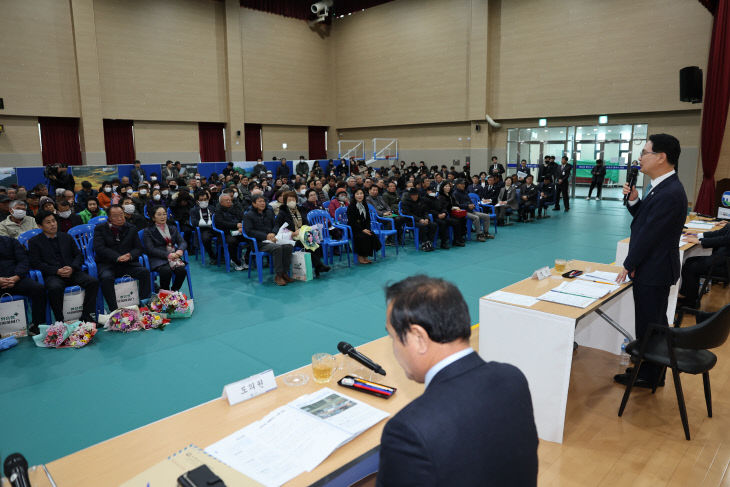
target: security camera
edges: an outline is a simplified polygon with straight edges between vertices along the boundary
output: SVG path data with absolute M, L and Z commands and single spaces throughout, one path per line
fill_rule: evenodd
M 311 5 L 311 9 L 312 13 L 321 16 L 327 16 L 329 12 L 328 13 L 328 9 L 333 5 L 333 0 L 326 0 L 318 2 Z

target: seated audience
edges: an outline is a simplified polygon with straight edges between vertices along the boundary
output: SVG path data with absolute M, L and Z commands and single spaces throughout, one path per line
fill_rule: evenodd
M 508 208 L 513 212 L 517 212 L 519 208 L 519 202 L 517 196 L 517 187 L 513 183 L 513 179 L 511 176 L 504 179 L 504 185 L 500 190 L 498 198 L 498 203 L 500 206 L 495 207 L 497 213 L 498 225 L 504 225 Z
M 465 246 L 466 224 L 467 220 L 466 217 L 459 217 L 451 213 L 456 210 L 461 210 L 452 192 L 453 184 L 448 178 L 441 184 L 437 199 L 440 205 L 440 213 L 433 214 L 434 219 L 441 228 L 443 228 L 439 221 L 446 222 L 453 230 L 453 245 L 459 247 Z M 444 234 L 441 234 L 441 245 L 443 249 L 448 247 L 448 229 L 446 233 L 447 240 L 443 239 Z M 447 241 L 447 247 L 443 245 Z
M 176 291 L 180 290 L 186 278 L 186 263 L 183 259 L 184 253 L 188 246 L 175 225 L 168 225 L 167 210 L 161 206 L 155 206 L 151 213 L 152 224 L 145 229 L 143 234 L 144 250 L 148 257 L 151 271 L 156 271 L 159 275 L 161 289 Z M 170 288 L 171 279 L 173 281 Z
M 40 195 L 34 192 L 32 192 L 27 194 L 26 201 L 27 207 L 27 211 L 30 216 L 34 217 L 40 208 Z
M 56 212 L 56 206 L 54 200 L 47 196 L 40 197 L 39 211 L 44 211 L 54 213 Z
M 727 260 L 730 256 L 730 225 L 723 221 L 721 230 L 686 236 L 686 240 L 691 243 L 699 244 L 702 248 L 713 249 L 710 256 L 698 256 L 688 258 L 682 267 L 681 276 L 681 287 L 679 293 L 679 304 L 688 307 L 697 307 L 700 284 L 700 276 L 709 274 L 711 270 L 713 275 L 727 275 Z
M 28 276 L 30 266 L 28 256 L 22 245 L 15 238 L 0 235 L 0 294 L 20 295 L 29 297 L 31 301 L 32 315 L 29 330 L 32 334 L 39 334 L 38 326 L 46 323 L 46 293 L 43 285 L 35 281 Z
M 556 188 L 549 175 L 545 175 L 543 181 L 538 186 L 539 199 L 538 200 L 538 213 L 537 218 L 539 219 L 543 218 L 542 214 L 544 209 L 544 218 L 549 218 L 548 207 L 554 203 L 556 195 Z
M 97 199 L 94 197 L 89 197 L 86 201 L 86 209 L 78 214 L 84 224 L 89 222 L 93 218 L 101 216 L 107 216 L 106 212 L 102 209 L 99 208 Z
M 122 206 L 124 213 L 125 220 L 129 223 L 134 226 L 137 231 L 144 230 L 149 224 L 148 220 L 138 213 L 133 199 L 128 196 L 122 199 Z
M 419 238 L 421 250 L 428 252 L 432 251 L 433 247 L 432 243 L 438 226 L 429 219 L 430 206 L 420 197 L 418 189 L 412 187 L 407 190 L 407 197 L 403 201 L 401 206 L 402 214 L 413 217 L 415 225 L 419 231 Z
M 537 205 L 537 200 L 538 192 L 537 187 L 533 185 L 533 176 L 531 174 L 525 178 L 525 182 L 520 189 L 519 214 L 519 221 L 527 221 L 534 220 L 535 214 L 535 209 Z
M 95 227 L 93 242 L 94 251 L 102 293 L 106 301 L 110 311 L 117 310 L 117 304 L 114 284 L 114 280 L 120 277 L 129 276 L 138 281 L 140 299 L 147 299 L 150 295 L 150 272 L 137 261 L 143 252 L 137 229 L 125 220 L 123 209 L 117 205 L 112 205 L 109 210 L 108 221 Z
M 85 290 L 81 320 L 87 322 L 92 322 L 96 321 L 93 316 L 95 312 L 99 284 L 97 279 L 82 271 L 83 255 L 76 245 L 73 238 L 66 233 L 58 231 L 58 222 L 55 214 L 47 211 L 41 210 L 35 218 L 43 232 L 28 240 L 30 267 L 39 270 L 42 274 L 48 296 L 48 300 L 56 321 L 65 321 L 63 310 L 64 292 L 66 287 L 79 286 Z
M 252 201 L 253 205 L 251 210 L 244 215 L 244 223 L 245 231 L 248 236 L 256 239 L 259 251 L 270 253 L 274 260 L 275 276 L 274 281 L 277 285 L 282 286 L 294 281 L 288 274 L 291 264 L 291 256 L 293 249 L 293 245 L 277 243 L 276 235 L 274 232 L 274 223 L 275 217 L 272 209 L 267 206 L 265 199 L 261 194 L 253 197 Z
M 347 212 L 348 224 L 352 230 L 354 252 L 357 254 L 358 262 L 362 264 L 371 264 L 372 262 L 368 257 L 373 255 L 373 252 L 377 251 L 382 247 L 379 239 L 372 230 L 369 211 L 365 197 L 365 192 L 363 188 L 358 188 L 354 191 L 352 204 L 348 206 Z
M 67 200 L 63 199 L 57 202 L 58 212 L 57 210 L 58 222 L 58 230 L 61 232 L 67 232 L 72 228 L 83 223 L 83 222 L 80 216 L 72 211 L 72 206 Z
M 301 205 L 307 213 L 313 210 L 323 210 L 323 207 L 319 201 L 317 193 L 315 189 L 307 190 L 306 196 L 306 200 Z
M 341 207 L 345 207 L 349 206 L 350 202 L 348 196 L 347 189 L 343 188 L 338 188 L 335 193 L 335 199 L 330 201 L 331 202 L 328 208 L 328 211 L 331 217 L 334 219 L 336 210 Z
M 105 182 L 101 187 L 97 197 L 99 207 L 105 210 L 111 206 L 113 194 L 112 185 L 110 182 Z
M 456 188 L 453 192 L 453 197 L 459 208 L 467 211 L 466 217 L 473 226 L 478 241 L 483 242 L 494 237 L 489 234 L 490 215 L 476 210 L 476 206 L 468 195 L 465 190 L 466 182 L 463 178 L 456 180 Z
M 396 206 L 396 214 L 392 211 L 390 206 L 379 193 L 380 190 L 378 186 L 371 186 L 366 200 L 368 204 L 374 207 L 379 217 L 390 219 L 393 223 L 392 225 L 388 223 L 382 223 L 385 230 L 396 230 L 396 240 L 394 243 L 391 235 L 386 242 L 397 244 L 402 244 L 402 229 L 405 222 L 404 218 L 397 215 L 397 203 Z
M 209 193 L 204 190 L 197 193 L 197 203 L 191 210 L 190 220 L 193 226 L 200 228 L 200 234 L 203 246 L 211 261 L 216 261 L 216 254 L 212 247 L 212 240 L 214 236 L 212 228 L 212 221 L 213 211 L 210 207 L 209 198 Z
M 0 222 L 0 236 L 7 236 L 13 238 L 17 238 L 21 233 L 38 228 L 33 217 L 26 214 L 26 210 L 27 206 L 25 202 L 20 200 L 16 200 L 11 202 L 9 206 L 10 214 L 6 219 Z
M 225 235 L 225 243 L 229 248 L 230 264 L 238 271 L 242 271 L 248 269 L 248 265 L 239 258 L 238 251 L 239 244 L 245 241 L 240 232 L 244 216 L 241 208 L 234 205 L 230 194 L 225 193 L 220 196 L 218 206 L 215 212 L 215 222 L 216 228 L 223 231 Z
M 308 225 L 306 217 L 308 210 L 303 206 L 297 205 L 297 195 L 292 191 L 284 193 L 283 198 L 286 203 L 282 205 L 278 214 L 275 219 L 273 233 L 277 234 L 282 226 L 286 223 L 286 228 L 292 232 L 292 239 L 296 241 L 299 235 L 299 231 L 302 225 Z M 323 263 L 322 249 L 320 245 L 315 251 L 305 250 L 311 254 L 312 264 L 313 269 L 317 277 L 323 272 L 328 272 L 331 268 Z M 316 201 L 316 194 L 313 189 L 309 191 L 313 194 Z M 294 247 L 303 247 L 299 243 Z
M 5 194 L 0 194 L 0 221 L 6 219 L 10 214 L 10 210 L 9 205 L 12 200 Z

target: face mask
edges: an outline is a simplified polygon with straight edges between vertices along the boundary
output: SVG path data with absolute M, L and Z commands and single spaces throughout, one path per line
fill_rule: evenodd
M 126 194 L 131 196 L 133 194 L 133 190 L 132 189 L 128 189 L 126 192 Z
M 199 176 L 195 176 L 196 181 L 197 180 L 200 180 L 202 178 Z
M 177 190 L 177 186 L 171 186 L 169 187 L 170 191 L 175 191 Z
M 111 192 L 111 188 L 109 187 L 105 187 L 104 190 L 105 193 L 109 193 Z
M 339 195 L 338 198 L 339 201 L 344 201 L 346 200 L 346 196 L 344 195 Z
M 303 196 L 307 193 L 307 190 L 305 189 L 302 190 L 298 193 Z
M 71 214 L 72 213 L 71 210 L 67 210 L 69 211 L 65 211 L 59 212 L 59 216 L 62 218 L 68 218 Z
M 147 195 L 148 192 L 147 189 L 141 189 L 140 191 L 139 189 L 139 194 L 143 196 Z
M 23 219 L 26 215 L 26 210 L 19 210 L 13 209 L 12 212 L 13 217 L 17 219 Z
M 233 194 L 233 198 L 237 198 L 239 197 L 239 193 L 238 192 L 234 192 Z
M 431 197 L 435 197 L 438 195 L 435 193 L 429 193 L 427 194 Z
M 258 196 L 263 194 L 264 193 L 260 190 L 255 190 L 250 194 L 253 196 Z
M 153 197 L 153 198 L 155 201 L 159 201 L 161 198 L 162 197 L 158 194 L 155 194 Z
M 125 213 L 129 214 L 133 214 L 135 211 L 135 205 L 133 204 L 127 204 L 122 206 Z
M 288 201 L 287 204 L 288 208 L 292 209 L 292 210 L 296 208 L 296 202 L 292 201 Z
M 151 181 L 156 181 L 157 179 L 157 177 L 153 176 L 151 177 L 150 178 Z
M 153 189 L 155 189 L 159 190 L 160 188 L 160 186 L 159 185 L 155 185 L 154 187 L 153 185 Z
M 161 191 L 162 195 L 167 196 L 169 193 L 169 191 L 167 190 L 163 190 Z
M 207 201 L 199 201 L 198 204 L 201 209 L 206 209 L 208 206 L 209 202 Z

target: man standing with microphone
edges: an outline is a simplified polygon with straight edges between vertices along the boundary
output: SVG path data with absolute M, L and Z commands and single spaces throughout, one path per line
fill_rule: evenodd
M 616 282 L 621 284 L 629 275 L 633 280 L 633 295 L 635 307 L 635 323 L 637 339 L 641 340 L 653 323 L 668 326 L 667 310 L 670 288 L 680 278 L 680 261 L 678 244 L 686 218 L 688 204 L 686 195 L 676 171 L 681 150 L 679 141 L 669 134 L 653 134 L 645 145 L 639 160 L 641 172 L 652 180 L 645 189 L 643 197 L 639 198 L 636 188 L 628 183 L 624 184 L 623 194 L 628 195 L 627 208 L 633 217 L 628 255 L 623 263 L 624 269 L 619 273 Z M 662 387 L 661 368 L 655 364 L 643 363 L 634 386 L 651 388 L 656 381 Z M 630 382 L 631 370 L 613 377 L 616 382 L 626 385 Z

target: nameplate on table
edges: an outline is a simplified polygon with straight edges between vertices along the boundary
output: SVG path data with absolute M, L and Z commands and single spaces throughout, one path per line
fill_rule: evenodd
M 546 266 L 545 267 L 538 269 L 532 274 L 532 278 L 539 279 L 537 280 L 542 280 L 548 277 L 550 277 L 551 273 L 550 268 Z
M 222 397 L 228 400 L 230 406 L 234 405 L 262 394 L 275 389 L 277 386 L 273 370 L 270 369 L 263 372 L 227 385 L 223 389 Z

